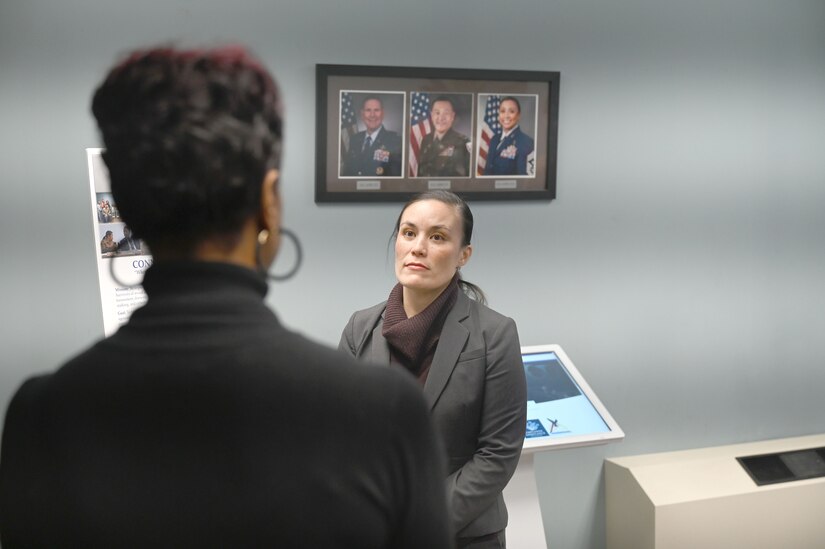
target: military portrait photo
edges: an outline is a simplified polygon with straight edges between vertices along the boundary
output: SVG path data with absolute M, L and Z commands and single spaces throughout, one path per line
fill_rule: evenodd
M 536 115 L 537 95 L 528 95 L 479 94 L 479 132 L 476 176 L 508 176 L 535 177 L 536 171 L 535 146 L 534 138 L 537 125 Z
M 379 178 L 402 177 L 402 143 L 405 93 L 399 92 L 342 91 L 340 103 L 341 119 L 339 177 Z
M 472 93 L 451 93 L 411 92 L 410 117 L 409 177 L 420 177 L 466 178 L 471 176 L 472 134 Z

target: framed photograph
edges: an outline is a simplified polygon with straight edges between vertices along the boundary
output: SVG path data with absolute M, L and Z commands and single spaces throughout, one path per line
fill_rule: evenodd
M 372 202 L 405 201 L 416 193 L 436 189 L 450 190 L 469 200 L 550 200 L 555 199 L 560 72 L 393 67 L 319 64 L 316 68 L 316 202 Z

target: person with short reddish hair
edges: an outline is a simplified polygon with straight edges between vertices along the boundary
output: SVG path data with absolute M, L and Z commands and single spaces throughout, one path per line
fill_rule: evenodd
M 130 229 L 150 247 L 154 259 L 142 282 L 149 299 L 115 334 L 97 343 L 52 373 L 31 378 L 17 391 L 7 411 L 0 458 L 0 536 L 4 548 L 253 547 L 383 549 L 450 548 L 443 483 L 444 464 L 424 401 L 413 381 L 395 371 L 366 368 L 339 352 L 319 345 L 285 328 L 265 303 L 268 270 L 280 248 L 282 207 L 279 189 L 283 125 L 279 90 L 262 64 L 240 47 L 205 50 L 153 49 L 135 52 L 111 71 L 95 93 L 92 108 L 102 134 L 113 197 Z

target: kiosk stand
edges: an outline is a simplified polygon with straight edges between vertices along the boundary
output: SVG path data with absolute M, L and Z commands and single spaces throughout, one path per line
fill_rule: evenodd
M 512 478 L 503 493 L 509 516 L 506 532 L 507 546 L 511 549 L 536 549 L 546 547 L 546 540 L 539 502 L 534 471 L 534 458 L 532 452 L 524 452 L 521 456 L 518 466 Z
M 534 472 L 534 453 L 538 451 L 600 444 L 623 439 L 624 433 L 559 345 L 523 346 L 521 350 L 527 384 L 527 431 L 520 462 L 510 482 L 504 491 L 504 498 L 508 508 L 509 522 L 506 533 L 508 546 L 512 549 L 535 549 L 546 547 L 546 543 Z

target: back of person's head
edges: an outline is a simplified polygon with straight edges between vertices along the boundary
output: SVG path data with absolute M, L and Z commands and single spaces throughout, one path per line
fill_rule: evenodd
M 280 97 L 276 83 L 260 63 L 243 48 L 233 46 L 204 50 L 182 50 L 166 47 L 137 51 L 113 68 L 95 93 L 91 107 L 106 146 L 103 157 L 109 170 L 113 197 L 122 216 L 136 236 L 145 240 L 151 248 L 172 250 L 185 254 L 205 238 L 235 234 L 260 205 L 261 182 L 268 170 L 279 168 L 281 154 L 282 120 Z

